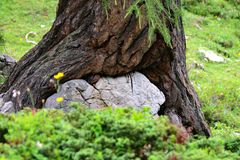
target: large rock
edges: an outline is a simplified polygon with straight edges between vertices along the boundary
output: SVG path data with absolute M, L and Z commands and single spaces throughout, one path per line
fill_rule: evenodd
M 146 78 L 143 74 L 136 72 L 129 75 L 118 77 L 117 78 L 105 77 L 100 78 L 95 85 L 91 85 L 84 80 L 72 80 L 65 83 L 61 86 L 60 92 L 55 94 L 51 96 L 46 100 L 45 107 L 48 108 L 53 108 L 62 109 L 66 111 L 70 110 L 69 104 L 72 102 L 80 102 L 92 108 L 100 108 L 108 106 L 117 107 L 122 107 L 131 106 L 139 109 L 145 106 L 150 106 L 152 115 L 156 115 L 159 110 L 161 105 L 165 102 L 165 97 L 161 91 Z M 56 102 L 57 97 L 64 97 L 64 100 L 60 103 Z
M 89 106 L 92 108 L 97 108 L 103 106 L 104 106 L 103 101 L 101 99 L 99 91 L 97 90 L 92 86 L 84 80 L 80 80 L 82 79 L 78 80 L 72 80 L 65 83 L 60 87 L 60 92 L 55 94 L 51 96 L 46 100 L 45 107 L 47 108 L 51 108 L 62 109 L 66 111 L 67 111 L 71 108 L 69 108 L 69 103 L 72 102 L 80 102 Z M 59 97 L 63 97 L 65 99 L 60 103 L 59 103 L 55 100 Z

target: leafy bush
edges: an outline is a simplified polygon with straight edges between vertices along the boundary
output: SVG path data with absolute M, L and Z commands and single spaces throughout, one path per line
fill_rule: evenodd
M 74 106 L 76 109 L 71 112 L 66 114 L 55 110 L 41 110 L 37 112 L 29 109 L 16 114 L 0 116 L 0 160 L 30 160 L 34 159 L 41 160 L 50 159 L 54 160 L 63 159 L 68 160 L 91 159 L 101 160 L 106 159 L 139 159 L 162 160 L 185 159 L 189 160 L 202 159 L 235 159 L 239 158 L 239 140 L 229 135 L 229 130 L 223 125 L 218 125 L 217 131 L 213 130 L 216 135 L 209 139 L 204 138 L 194 139 L 186 143 L 186 135 L 179 129 L 170 123 L 166 117 L 161 117 L 155 120 L 149 113 L 148 108 L 140 112 L 130 108 L 120 109 L 113 109 L 109 108 L 100 110 L 90 110 L 75 104 Z
M 164 116 L 158 120 L 153 120 L 151 115 L 149 114 L 149 110 L 144 110 L 141 112 L 131 109 L 117 109 L 115 110 L 109 109 L 98 112 L 81 108 L 76 112 L 71 113 L 67 118 L 72 125 L 72 127 L 68 134 L 69 136 L 66 141 L 62 143 L 64 159 L 83 159 L 87 158 L 92 159 L 133 159 L 138 158 L 145 159 L 153 154 L 153 152 L 158 152 L 165 160 L 174 151 L 178 140 L 176 139 L 177 133 L 177 128 L 169 123 L 168 119 Z
M 59 111 L 52 111 L 42 110 L 36 113 L 26 110 L 15 115 L 1 116 L 0 119 L 0 133 L 2 134 L 0 144 L 0 158 L 25 160 L 30 159 L 115 159 L 131 159 L 139 157 L 143 159 L 150 156 L 154 158 L 153 152 L 161 153 L 163 159 L 167 159 L 174 151 L 179 144 L 177 138 L 178 130 L 174 125 L 170 124 L 167 118 L 163 117 L 158 120 L 153 120 L 147 109 L 141 112 L 130 109 L 105 109 L 101 111 L 90 110 L 76 105 L 76 110 L 66 115 Z
M 34 111 L 26 110 L 14 115 L 14 114 L 6 116 L 0 116 L 0 135 L 4 135 L 0 139 L 1 139 L 0 144 L 0 159 L 24 160 L 37 159 L 41 160 L 48 159 L 59 159 L 60 150 L 59 149 L 59 145 L 62 139 L 64 139 L 64 135 L 63 131 L 67 129 L 68 123 L 63 120 L 63 113 L 56 111 L 49 111 L 43 110 L 39 112 L 35 113 Z

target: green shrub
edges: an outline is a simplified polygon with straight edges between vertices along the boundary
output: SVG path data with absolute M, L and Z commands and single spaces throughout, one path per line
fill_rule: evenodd
M 180 129 L 170 123 L 166 117 L 161 117 L 158 119 L 153 119 L 149 113 L 149 109 L 145 109 L 141 111 L 137 111 L 131 108 L 117 109 L 106 108 L 101 110 L 93 110 L 74 104 L 74 110 L 67 114 L 60 111 L 52 110 L 39 110 L 38 112 L 28 109 L 16 114 L 0 116 L 0 160 L 30 160 L 34 159 L 41 160 L 73 160 L 86 159 L 97 160 L 114 159 L 118 160 L 133 159 L 165 160 L 182 159 L 190 160 L 205 159 L 230 159 L 234 160 L 240 157 L 238 148 L 239 144 L 237 137 L 229 136 L 231 130 L 224 125 L 220 124 L 213 129 L 214 136 L 209 139 L 203 138 L 193 139 L 187 143 L 186 136 Z
M 226 142 L 225 143 L 225 149 L 231 151 L 232 152 L 236 152 L 239 156 L 240 154 L 240 138 L 236 139 L 238 138 L 233 138 L 231 139 Z
M 0 143 L 0 159 L 3 158 L 15 160 L 28 160 L 37 159 L 41 160 L 48 159 L 60 159 L 59 154 L 60 154 L 59 143 L 64 139 L 64 135 L 63 131 L 67 129 L 68 123 L 63 120 L 63 113 L 56 111 L 49 111 L 43 110 L 35 114 L 33 111 L 26 110 L 17 114 L 13 114 L 8 116 L 0 116 L 0 133 L 6 133 L 2 136 L 2 140 Z
M 164 160 L 175 150 L 177 139 L 176 140 L 177 131 L 176 127 L 170 124 L 166 117 L 163 117 L 158 120 L 153 120 L 151 115 L 149 114 L 149 110 L 144 110 L 141 112 L 131 109 L 107 109 L 100 112 L 79 108 L 78 112 L 74 112 L 68 115 L 67 119 L 72 125 L 72 129 L 68 131 L 69 138 L 61 144 L 64 148 L 63 153 L 64 159 L 83 159 L 87 158 L 92 159 L 132 159 L 139 158 L 144 159 L 150 156 L 154 152 L 158 151 L 162 156 Z
M 239 151 L 240 142 L 239 144 L 240 137 L 236 136 L 235 133 L 238 132 L 225 124 L 217 122 L 211 129 L 212 131 L 212 135 L 210 138 L 200 137 L 192 138 L 188 144 L 186 146 L 185 151 L 181 157 L 185 160 L 206 160 L 204 159 L 211 160 L 209 159 L 216 160 L 239 160 L 240 156 Z
M 170 124 L 167 118 L 163 117 L 158 120 L 153 120 L 147 109 L 140 112 L 132 109 L 112 109 L 110 108 L 99 111 L 87 109 L 86 108 L 75 105 L 76 109 L 67 115 L 59 111 L 52 111 L 42 110 L 36 113 L 32 113 L 32 111 L 26 110 L 16 114 L 0 117 L 0 136 L 2 133 L 0 144 L 0 158 L 25 160 L 30 159 L 91 159 L 128 159 L 149 157 L 154 151 L 162 154 L 163 159 L 167 159 L 176 148 L 178 145 L 176 136 L 179 130 L 174 125 Z

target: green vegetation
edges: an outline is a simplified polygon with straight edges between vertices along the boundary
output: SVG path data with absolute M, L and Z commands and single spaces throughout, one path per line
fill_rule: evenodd
M 189 71 L 190 78 L 194 85 L 203 104 L 203 109 L 206 118 L 210 124 L 214 127 L 216 122 L 231 127 L 239 132 L 240 130 L 240 56 L 240 35 L 239 28 L 240 20 L 238 16 L 239 14 L 239 10 L 234 9 L 240 6 L 240 2 L 223 0 L 221 1 L 214 0 L 204 1 L 198 1 L 184 0 L 184 22 L 187 39 L 187 63 L 189 68 L 194 61 L 204 65 L 204 69 L 194 68 Z M 202 48 L 212 50 L 226 59 L 226 63 L 213 63 L 204 61 L 202 55 L 198 53 L 198 49 Z M 219 10 L 225 14 L 212 14 L 213 10 Z M 224 10 L 226 7 L 221 8 L 222 4 L 233 9 Z M 213 8 L 208 13 L 206 8 L 210 8 Z M 233 3 L 238 3 L 238 5 L 234 5 Z M 205 14 L 205 17 L 201 16 Z
M 178 129 L 171 125 L 164 117 L 157 120 L 152 120 L 146 111 L 139 112 L 129 109 L 121 109 L 117 110 L 107 109 L 100 111 L 86 110 L 81 107 L 77 107 L 77 112 L 71 113 L 66 115 L 60 111 L 50 111 L 42 110 L 36 113 L 30 110 L 23 111 L 15 115 L 3 116 L 0 117 L 0 159 L 83 159 L 84 156 L 90 159 L 107 159 L 107 156 L 117 157 L 114 159 L 133 159 L 137 157 L 147 156 L 150 159 L 173 159 L 175 158 L 187 160 L 217 159 L 236 160 L 240 159 L 240 73 L 240 33 L 239 29 L 240 19 L 239 14 L 240 0 L 183 0 L 183 18 L 187 40 L 187 64 L 190 78 L 197 91 L 203 105 L 203 111 L 212 131 L 212 137 L 208 139 L 201 137 L 195 137 L 183 143 L 178 143 L 179 135 L 184 136 Z M 28 0 L 0 0 L 0 30 L 5 41 L 5 47 L 0 48 L 0 52 L 4 52 L 16 58 L 20 58 L 28 50 L 34 46 L 26 43 L 24 38 L 27 33 L 31 31 L 37 32 L 37 36 L 32 38 L 32 40 L 39 41 L 45 32 L 46 33 L 54 19 L 55 9 L 57 0 L 40 1 Z M 214 51 L 226 59 L 226 63 L 214 63 L 205 61 L 202 55 L 197 52 L 202 48 Z M 194 63 L 203 64 L 203 69 L 190 66 Z M 42 29 L 41 25 L 46 25 Z
M 118 109 L 114 110 L 110 108 L 100 111 L 92 110 L 76 105 L 73 106 L 77 109 L 65 116 L 61 111 L 50 111 L 42 110 L 39 112 L 35 113 L 25 110 L 15 115 L 5 116 L 0 118 L 1 125 L 0 130 L 0 143 L 0 158 L 5 159 L 16 159 L 20 160 L 35 159 L 73 159 L 77 160 L 86 158 L 91 159 L 130 159 L 140 157 L 153 157 L 159 154 L 163 155 L 163 159 L 174 154 L 174 151 L 178 145 L 176 137 L 177 133 L 177 128 L 169 123 L 166 118 L 162 118 L 159 120 L 154 121 L 147 110 L 140 112 L 130 109 Z
M 202 138 L 186 141 L 186 135 L 179 129 L 175 126 L 169 123 L 168 119 L 164 117 L 154 120 L 150 114 L 147 108 L 142 111 L 138 111 L 131 109 L 117 109 L 107 108 L 100 111 L 96 110 L 91 110 L 76 104 L 72 107 L 76 109 L 66 115 L 60 111 L 54 110 L 40 110 L 38 113 L 30 109 L 14 114 L 0 117 L 0 160 L 30 160 L 35 159 L 42 160 L 49 159 L 56 160 L 60 159 L 69 160 L 89 159 L 93 160 L 116 159 L 145 159 L 156 160 L 179 159 L 191 160 L 204 159 L 222 159 L 229 160 L 229 157 L 234 160 L 238 159 L 240 155 L 239 149 L 240 142 L 226 126 L 218 125 L 218 130 L 213 130 L 218 135 L 208 139 Z
M 176 2 L 172 2 L 169 0 L 166 1 L 165 5 L 161 2 L 160 1 L 146 0 L 135 0 L 133 4 L 128 8 L 127 15 L 134 13 L 135 13 L 136 17 L 138 17 L 140 22 L 139 23 L 141 27 L 142 11 L 143 10 L 140 4 L 145 3 L 146 9 L 146 16 L 148 21 L 149 29 L 148 33 L 150 42 L 150 44 L 156 32 L 158 32 L 162 35 L 165 42 L 170 46 L 171 46 L 171 41 L 170 32 L 167 26 L 167 21 L 171 22 L 172 24 L 176 24 L 178 23 L 178 19 L 180 15 L 180 12 L 178 8 L 175 3 Z M 170 16 L 172 11 L 174 11 L 174 17 Z M 174 6 L 174 8 L 170 8 L 170 4 Z M 161 15 L 163 16 L 158 16 Z
M 229 18 L 240 19 L 240 11 L 239 13 L 240 7 L 240 1 L 238 0 L 183 0 L 185 7 L 186 5 L 186 10 L 187 10 L 198 15 L 205 16 L 215 16 L 223 18 Z
M 4 45 L 4 41 L 1 31 L 0 33 L 0 47 L 3 47 Z
M 39 1 L 31 0 L 0 0 L 0 30 L 2 31 L 3 37 L 5 40 L 5 47 L 3 48 L 0 47 L 0 52 L 7 54 L 13 57 L 18 59 L 30 49 L 35 45 L 26 42 L 25 38 L 26 34 L 32 31 L 38 34 L 34 37 L 29 37 L 29 39 L 38 42 L 42 37 L 49 29 L 54 21 L 56 4 L 57 4 L 57 0 L 37 0 Z

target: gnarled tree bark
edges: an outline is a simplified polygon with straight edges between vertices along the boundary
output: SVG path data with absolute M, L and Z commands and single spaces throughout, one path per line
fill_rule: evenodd
M 200 110 L 201 106 L 197 95 L 190 82 L 186 71 L 185 56 L 185 38 L 181 19 L 179 19 L 179 30 L 175 25 L 168 24 L 171 34 L 173 48 L 167 46 L 160 34 L 156 34 L 156 39 L 149 46 L 148 35 L 148 25 L 146 19 L 144 19 L 141 29 L 138 24 L 138 20 L 133 14 L 125 18 L 126 11 L 123 7 L 123 0 L 119 0 L 118 5 L 114 5 L 114 2 L 110 2 L 110 6 L 108 18 L 103 9 L 101 4 L 101 0 L 60 0 L 59 2 L 56 19 L 51 29 L 43 38 L 36 47 L 31 50 L 19 61 L 8 79 L 1 88 L 1 92 L 4 92 L 4 101 L 14 101 L 12 94 L 13 90 L 17 90 L 21 91 L 16 108 L 18 111 L 24 106 L 31 106 L 32 104 L 27 88 L 30 88 L 35 107 L 42 107 L 42 99 L 45 99 L 56 91 L 55 87 L 49 82 L 53 75 L 60 71 L 66 73 L 61 82 L 62 83 L 72 79 L 78 79 L 96 75 L 115 76 L 126 74 L 135 71 L 139 71 L 145 74 L 166 96 L 166 101 L 159 114 L 163 114 L 168 115 L 173 122 L 182 125 L 186 128 L 192 128 L 195 133 L 210 135 L 208 127 Z M 129 6 L 134 0 L 128 0 L 126 6 Z M 179 5 L 180 1 L 176 0 Z

